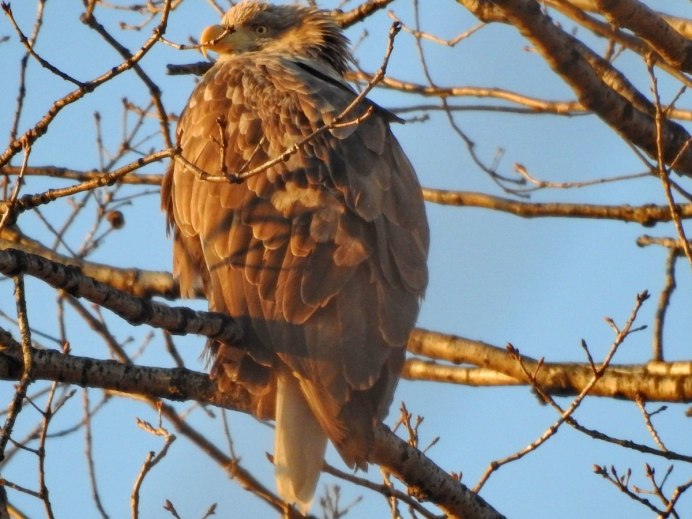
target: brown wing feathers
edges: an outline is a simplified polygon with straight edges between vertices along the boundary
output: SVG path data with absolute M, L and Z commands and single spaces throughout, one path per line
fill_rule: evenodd
M 426 263 L 428 232 L 420 190 L 415 174 L 389 129 L 386 115 L 376 109 L 362 124 L 321 133 L 285 161 L 239 184 L 203 182 L 177 162 L 164 180 L 163 204 L 175 229 L 175 269 L 184 295 L 191 295 L 194 283 L 203 282 L 213 310 L 227 312 L 240 321 L 246 332 L 243 345 L 215 345 L 214 375 L 224 384 L 247 382 L 251 391 L 263 396 L 258 403 L 258 415 L 270 415 L 277 375 L 296 378 L 300 391 L 314 416 L 348 463 L 364 464 L 374 423 L 385 416 L 404 356 L 405 343 L 416 318 L 427 279 Z M 183 157 L 210 174 L 251 169 L 276 156 L 335 117 L 356 97 L 345 85 L 283 57 L 255 55 L 250 57 L 240 55 L 218 62 L 199 83 L 181 119 L 179 136 Z M 365 105 L 354 112 L 353 116 L 364 114 Z

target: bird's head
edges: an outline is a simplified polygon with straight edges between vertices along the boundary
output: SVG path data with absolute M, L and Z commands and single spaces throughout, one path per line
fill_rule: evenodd
M 227 11 L 220 25 L 213 25 L 204 29 L 200 38 L 200 44 L 203 51 L 213 50 L 223 56 L 251 52 L 270 52 L 289 55 L 293 57 L 323 60 L 343 75 L 352 59 L 348 47 L 348 40 L 334 20 L 328 12 L 312 8 L 293 5 L 280 6 L 257 0 L 244 0 Z

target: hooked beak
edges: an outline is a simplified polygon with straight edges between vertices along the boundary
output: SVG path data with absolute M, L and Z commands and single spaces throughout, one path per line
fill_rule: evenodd
M 219 52 L 233 49 L 233 43 L 231 37 L 235 30 L 231 27 L 217 25 L 211 25 L 204 29 L 200 37 L 200 50 L 206 59 L 208 50 Z

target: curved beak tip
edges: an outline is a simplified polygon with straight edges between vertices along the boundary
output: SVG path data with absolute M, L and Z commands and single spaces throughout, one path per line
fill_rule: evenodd
M 200 38 L 200 49 L 203 55 L 206 57 L 209 50 L 215 50 L 219 44 L 219 40 L 224 34 L 228 32 L 228 29 L 219 25 L 213 25 L 205 28 L 202 32 Z

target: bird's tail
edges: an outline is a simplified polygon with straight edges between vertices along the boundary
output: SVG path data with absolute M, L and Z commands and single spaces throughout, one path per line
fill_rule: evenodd
M 283 500 L 296 506 L 304 515 L 308 513 L 323 463 L 327 438 L 308 406 L 300 388 L 298 380 L 290 374 L 283 374 L 278 376 L 276 400 L 276 422 L 274 462 L 278 491 Z

